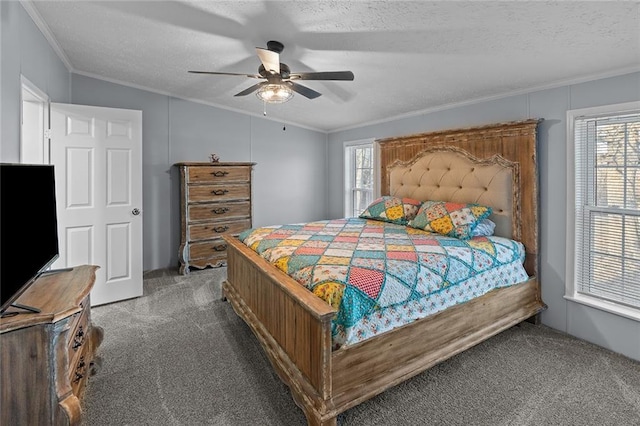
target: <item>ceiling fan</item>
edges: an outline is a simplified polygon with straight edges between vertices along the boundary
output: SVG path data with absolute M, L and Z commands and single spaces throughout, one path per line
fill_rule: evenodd
M 284 45 L 277 41 L 268 41 L 266 49 L 257 47 L 256 52 L 262 63 L 258 69 L 258 74 L 248 74 L 206 71 L 187 71 L 190 73 L 220 75 L 233 75 L 265 80 L 254 85 L 233 96 L 245 96 L 256 91 L 259 98 L 268 103 L 280 103 L 290 101 L 294 91 L 309 99 L 313 99 L 322 96 L 319 92 L 295 82 L 295 80 L 319 80 L 350 81 L 354 80 L 354 74 L 350 71 L 312 72 L 292 73 L 287 65 L 280 62 L 280 54 L 284 49 Z

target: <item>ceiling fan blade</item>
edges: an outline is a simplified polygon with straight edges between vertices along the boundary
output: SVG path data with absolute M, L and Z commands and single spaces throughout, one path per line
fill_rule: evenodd
M 270 71 L 276 74 L 280 74 L 280 62 L 279 53 L 263 48 L 256 47 L 256 51 L 264 67 L 268 72 Z
M 291 89 L 300 94 L 310 99 L 314 99 L 322 95 L 318 92 L 305 86 L 296 83 L 290 82 L 286 84 L 290 85 Z
M 262 86 L 266 84 L 268 84 L 268 82 L 260 82 L 262 83 L 258 83 L 234 95 L 235 96 L 245 96 L 257 90 Z
M 242 76 L 259 79 L 264 77 L 257 74 L 249 74 L 235 73 L 221 72 L 199 71 L 188 71 L 189 73 L 200 74 L 220 75 L 241 76 Z
M 329 80 L 350 81 L 354 80 L 354 76 L 353 72 L 349 71 L 335 71 L 331 72 L 315 72 L 293 73 L 290 74 L 290 79 L 295 80 L 295 79 L 306 80 Z

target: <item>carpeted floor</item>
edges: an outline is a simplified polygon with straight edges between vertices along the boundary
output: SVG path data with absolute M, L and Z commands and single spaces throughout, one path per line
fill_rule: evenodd
M 102 359 L 102 367 L 89 381 L 84 401 L 85 425 L 306 425 L 305 418 L 293 401 L 286 386 L 277 377 L 250 330 L 235 314 L 229 304 L 220 300 L 220 285 L 226 274 L 225 268 L 194 272 L 186 277 L 169 270 L 154 271 L 145 275 L 145 296 L 136 299 L 94 308 L 92 312 L 94 323 L 104 328 L 105 338 L 98 352 Z M 340 415 L 337 423 L 345 425 L 640 425 L 640 364 L 590 344 L 544 327 L 525 324 L 509 330 L 427 371 Z

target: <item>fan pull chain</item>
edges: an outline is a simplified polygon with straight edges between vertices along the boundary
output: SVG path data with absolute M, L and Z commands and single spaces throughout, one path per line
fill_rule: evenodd
M 267 116 L 266 108 L 267 102 L 265 101 L 263 101 L 263 115 L 266 116 Z

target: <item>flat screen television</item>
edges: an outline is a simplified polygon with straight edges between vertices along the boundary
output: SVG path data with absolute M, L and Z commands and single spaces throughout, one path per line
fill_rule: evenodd
M 54 165 L 0 164 L 0 315 L 59 257 L 55 188 Z

